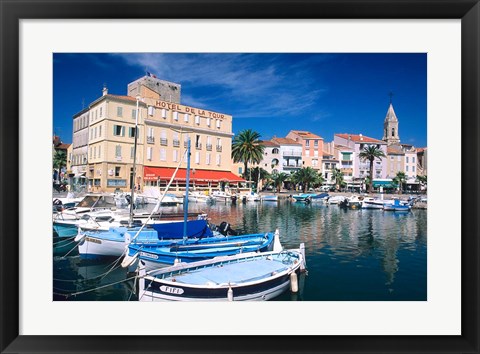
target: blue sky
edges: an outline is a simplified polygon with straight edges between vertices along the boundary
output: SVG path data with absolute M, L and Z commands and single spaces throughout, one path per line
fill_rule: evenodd
M 253 129 L 261 134 L 261 139 L 267 140 L 275 136 L 284 137 L 292 129 L 309 131 L 323 137 L 326 142 L 332 141 L 335 133 L 361 134 L 378 139 L 382 139 L 383 123 L 390 101 L 389 93 L 393 92 L 392 102 L 399 121 L 399 133 L 401 142 L 419 147 L 427 147 L 427 54 L 406 53 L 392 54 L 388 53 L 356 54 L 334 53 L 327 54 L 293 53 L 244 53 L 232 54 L 214 53 L 208 54 L 106 53 L 56 53 L 53 58 L 54 102 L 53 130 L 66 143 L 72 143 L 72 116 L 100 96 L 104 83 L 112 94 L 126 95 L 127 84 L 143 76 L 147 70 L 161 79 L 182 84 L 182 104 L 233 115 L 233 132 L 237 133 L 245 129 Z

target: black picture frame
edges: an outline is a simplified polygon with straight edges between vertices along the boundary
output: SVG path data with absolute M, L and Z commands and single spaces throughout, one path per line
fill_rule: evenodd
M 477 0 L 320 0 L 306 1 L 284 0 L 233 1 L 221 0 L 170 0 L 80 1 L 34 0 L 28 1 L 0 0 L 1 36 L 0 163 L 0 223 L 1 281 L 0 316 L 1 320 L 0 349 L 2 353 L 188 353 L 362 353 L 479 353 L 478 333 L 479 303 L 478 225 L 479 147 L 479 82 L 480 6 Z M 462 154 L 461 158 L 462 168 L 461 184 L 462 212 L 461 217 L 462 243 L 461 262 L 462 302 L 461 319 L 462 335 L 456 336 L 204 336 L 19 336 L 19 274 L 18 270 L 19 248 L 19 152 L 19 19 L 71 19 L 92 18 L 103 19 L 202 18 L 247 19 L 262 18 L 266 19 L 355 18 L 386 19 L 461 19 L 462 113 Z M 295 321 L 293 315 L 288 322 Z

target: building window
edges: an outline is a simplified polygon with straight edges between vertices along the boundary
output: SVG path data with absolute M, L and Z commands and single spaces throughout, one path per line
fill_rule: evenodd
M 164 148 L 160 149 L 160 160 L 162 161 L 166 161 L 166 149 L 162 149 Z
M 415 166 L 412 166 L 412 172 L 415 172 Z
M 120 177 L 120 175 L 121 167 L 115 167 L 115 177 Z
M 97 138 L 97 127 L 95 127 L 94 130 L 94 138 Z
M 406 172 L 409 172 L 409 166 L 407 164 L 406 168 Z
M 121 107 L 117 107 L 117 115 L 118 117 L 122 117 L 123 115 L 123 108 Z
M 242 167 L 238 167 L 238 174 L 241 175 L 242 175 L 243 171 L 243 168 Z
M 99 146 L 98 149 L 98 157 L 101 158 L 101 146 Z
M 395 135 L 395 128 L 392 128 L 392 137 L 396 136 Z
M 206 155 L 206 164 L 209 165 L 210 165 L 211 161 L 211 155 L 212 154 L 208 153 Z
M 310 140 L 305 140 L 305 145 L 306 147 L 310 147 Z
M 189 114 L 184 114 L 184 121 L 188 123 L 189 121 Z
M 129 127 L 129 137 L 131 138 L 135 137 L 135 133 L 136 129 L 139 129 L 134 127 Z
M 200 118 L 197 114 L 195 117 L 195 123 L 198 125 L 200 125 Z
M 131 117 L 132 119 L 136 119 L 136 111 L 137 113 L 136 109 L 132 109 L 131 113 Z
M 314 148 L 317 147 L 318 147 L 318 140 L 314 140 Z
M 406 163 L 409 163 L 409 157 L 407 155 L 406 159 Z
M 314 150 L 314 157 L 318 157 L 318 150 Z
M 401 160 L 401 156 L 397 156 L 397 161 L 400 162 Z
M 96 145 L 94 148 L 94 158 L 97 158 L 97 154 Z
M 124 127 L 119 125 L 115 125 L 113 126 L 114 132 L 114 136 L 124 136 Z
M 100 124 L 99 129 L 99 137 L 103 136 L 102 135 L 102 127 Z
M 200 163 L 200 153 L 198 150 L 195 154 L 195 163 L 198 164 Z
M 174 162 L 178 162 L 178 150 L 173 150 L 173 160 Z
M 219 130 L 221 126 L 221 121 L 220 120 L 216 120 L 216 126 Z
M 173 114 L 173 119 L 176 121 L 178 121 L 178 112 L 174 111 Z
M 221 164 L 221 155 L 219 154 L 217 154 L 216 159 L 216 163 L 219 167 Z
M 103 111 L 103 107 L 100 107 L 100 119 L 102 117 Z
M 207 118 L 207 119 L 206 123 L 209 128 L 211 125 L 211 118 Z
M 115 148 L 115 155 L 117 160 L 121 159 L 122 158 L 121 149 L 122 151 L 121 146 L 122 145 L 117 145 Z
M 279 153 L 279 149 L 278 148 L 274 148 L 273 150 L 272 148 L 272 154 L 278 154 Z
M 152 151 L 153 151 L 152 147 L 148 147 L 147 150 L 147 160 L 151 160 L 150 161 L 152 160 Z
M 308 157 L 310 157 L 310 150 L 306 150 L 305 152 L 305 156 Z
M 415 163 L 415 157 L 412 157 L 412 163 Z
M 161 113 L 162 117 L 162 118 L 166 119 L 167 114 L 166 113 L 166 109 L 162 109 Z

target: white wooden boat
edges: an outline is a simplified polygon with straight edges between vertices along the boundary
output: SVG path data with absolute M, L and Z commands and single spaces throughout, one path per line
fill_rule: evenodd
M 215 199 L 211 196 L 207 194 L 197 191 L 190 191 L 188 195 L 188 200 L 189 202 L 200 203 L 211 203 L 215 202 Z
M 290 288 L 294 292 L 298 291 L 298 274 L 305 265 L 304 248 L 302 245 L 300 250 L 277 251 L 261 253 L 248 253 L 216 258 L 209 260 L 190 263 L 180 263 L 170 267 L 155 270 L 148 272 L 141 268 L 139 272 L 139 301 L 263 301 L 275 298 Z
M 264 202 L 277 202 L 278 200 L 278 196 L 276 195 L 265 195 L 261 196 L 261 201 Z

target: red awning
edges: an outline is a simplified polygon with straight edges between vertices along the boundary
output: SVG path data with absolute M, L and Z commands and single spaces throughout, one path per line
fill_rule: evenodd
M 206 182 L 210 181 L 215 182 L 223 181 L 221 182 L 245 182 L 245 180 L 228 171 L 217 171 L 192 169 L 190 172 L 190 181 Z M 155 167 L 150 167 L 144 166 L 144 180 L 149 181 L 155 181 L 159 179 L 170 179 L 175 171 L 175 168 Z M 186 181 L 186 169 L 179 169 L 174 180 L 182 181 Z

